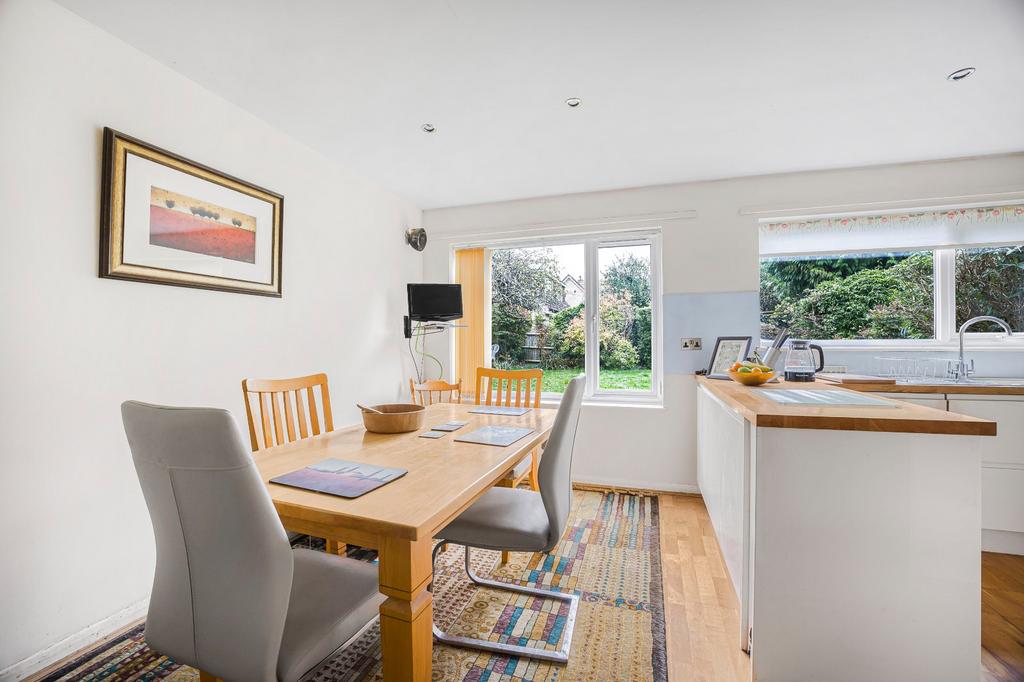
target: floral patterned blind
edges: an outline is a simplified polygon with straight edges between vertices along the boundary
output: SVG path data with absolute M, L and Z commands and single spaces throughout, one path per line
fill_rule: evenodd
M 965 245 L 1024 242 L 1024 204 L 869 215 L 843 216 L 797 219 L 761 223 L 760 227 L 761 255 L 812 253 L 832 253 L 845 251 L 888 250 L 902 248 L 940 248 Z

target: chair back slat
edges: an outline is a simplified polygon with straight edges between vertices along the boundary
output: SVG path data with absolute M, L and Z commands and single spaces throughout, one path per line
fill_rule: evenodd
M 284 440 L 283 426 L 281 417 L 280 402 L 280 398 L 281 394 L 277 393 L 270 393 L 269 398 L 271 402 L 272 408 L 275 437 L 275 441 L 278 445 L 283 444 Z
M 326 431 L 333 431 L 333 422 L 326 374 L 317 374 L 304 377 L 277 380 L 245 379 L 242 383 L 243 397 L 249 422 L 250 439 L 253 451 L 294 441 L 298 438 L 304 438 L 321 433 L 320 411 L 316 403 L 316 387 L 320 389 L 323 423 Z M 260 417 L 260 429 L 256 428 L 251 402 L 254 398 L 258 402 Z
M 307 388 L 306 391 L 308 401 L 309 411 L 311 423 L 312 435 L 320 435 L 320 427 L 318 413 L 316 407 L 315 394 L 312 388 Z
M 258 393 L 260 404 L 260 411 L 264 444 L 268 446 L 272 443 L 270 417 L 267 402 L 267 394 L 263 393 Z M 258 449 L 258 446 L 253 446 L 257 449 Z
M 330 398 L 329 392 L 327 388 L 327 383 L 326 376 L 324 376 L 324 380 L 320 387 L 321 399 L 323 407 L 324 425 L 325 431 L 329 432 L 334 430 Z M 313 391 L 311 387 L 310 391 L 311 395 Z
M 305 410 L 301 389 L 297 389 L 294 393 L 299 431 L 300 438 L 306 438 L 309 434 Z
M 437 403 L 461 403 L 461 380 L 454 383 L 449 383 L 442 380 L 430 380 L 418 385 L 411 378 L 409 382 L 411 399 L 414 403 L 425 406 Z
M 293 396 L 292 392 L 284 392 L 282 395 L 284 405 L 286 429 L 287 428 L 288 441 L 291 442 L 296 439 L 295 432 L 295 421 L 293 413 L 292 402 Z
M 543 373 L 541 369 L 519 370 L 503 370 L 481 367 L 477 369 L 475 389 L 475 404 L 514 406 L 519 407 L 536 407 L 540 404 Z M 515 394 L 513 403 L 513 389 Z

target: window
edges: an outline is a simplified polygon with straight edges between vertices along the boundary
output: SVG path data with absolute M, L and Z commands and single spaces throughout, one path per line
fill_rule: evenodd
M 570 379 L 580 374 L 586 374 L 588 397 L 608 396 L 628 400 L 656 399 L 660 396 L 658 320 L 658 233 L 635 233 L 618 235 L 504 245 L 491 248 L 490 305 L 492 366 L 508 369 L 539 368 L 544 370 L 542 392 L 550 398 L 563 393 Z
M 932 251 L 845 254 L 829 256 L 803 256 L 783 258 L 762 258 L 760 272 L 761 325 L 763 338 L 773 338 L 786 326 L 795 337 L 819 340 L 871 339 L 934 339 L 934 256 Z
M 974 316 L 989 315 L 1005 319 L 1015 331 L 1024 331 L 1024 206 L 1001 206 L 887 215 L 822 218 L 765 223 L 761 227 L 760 293 L 762 338 L 773 338 L 785 326 L 796 336 L 825 341 L 872 343 L 897 341 L 917 345 L 953 342 L 962 323 Z M 981 322 L 968 333 L 1002 335 L 1000 326 Z
M 652 348 L 651 291 L 651 248 L 649 243 L 600 246 L 597 250 L 600 282 L 598 309 L 598 339 L 599 389 L 651 391 L 653 383 L 651 356 Z
M 957 330 L 967 319 L 980 315 L 988 315 L 998 317 L 1008 322 L 1014 332 L 1024 332 L 1024 245 L 1013 245 L 996 247 L 957 249 L 955 253 L 955 280 L 956 326 Z M 1000 332 L 1001 328 L 993 323 L 983 322 L 971 329 L 976 332 Z

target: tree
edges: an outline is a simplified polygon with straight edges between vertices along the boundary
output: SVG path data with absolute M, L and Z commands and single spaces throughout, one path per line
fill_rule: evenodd
M 525 356 L 524 347 L 526 336 L 531 326 L 531 321 L 529 317 L 523 314 L 522 310 L 513 308 L 503 304 L 499 304 L 492 307 L 492 343 L 499 345 L 499 356 L 506 361 L 522 361 Z
M 932 268 L 932 253 L 926 252 L 914 254 L 885 254 L 840 258 L 832 257 L 762 261 L 760 294 L 762 334 L 769 337 L 775 337 L 782 327 L 788 327 L 795 336 L 820 339 L 847 338 L 929 338 L 933 335 Z
M 619 294 L 629 293 L 633 305 L 640 307 L 648 307 L 651 303 L 650 267 L 649 261 L 634 254 L 630 253 L 623 255 L 617 255 L 612 262 L 602 273 L 601 291 Z
M 558 260 L 551 248 L 530 248 L 526 249 L 499 249 L 492 252 L 491 271 L 492 303 L 529 312 L 540 311 L 547 306 L 554 307 L 560 304 L 563 298 L 564 290 L 559 277 L 560 268 Z
M 493 251 L 491 265 L 492 311 L 492 342 L 499 345 L 499 356 L 507 361 L 521 361 L 524 357 L 523 344 L 532 325 L 532 314 L 558 305 L 563 299 L 563 288 L 559 278 L 559 262 L 550 248 L 532 249 L 502 249 Z
M 876 306 L 868 313 L 868 323 L 859 333 L 861 338 L 882 339 L 923 339 L 932 338 L 934 334 L 933 259 L 931 253 L 912 255 L 887 271 L 900 282 L 896 295 L 890 303 Z
M 761 316 L 766 328 L 788 326 L 795 336 L 818 339 L 871 338 L 930 338 L 932 334 L 932 256 L 930 252 L 918 254 L 870 268 L 860 269 L 849 276 L 822 280 L 797 300 L 789 298 L 770 282 L 762 294 L 762 304 L 767 299 L 775 299 L 774 308 Z
M 1020 246 L 1001 247 L 958 250 L 956 257 L 956 307 L 957 327 L 970 318 L 979 315 L 992 315 L 1006 320 L 1014 330 L 1024 329 L 1024 247 Z M 971 331 L 988 332 L 998 332 L 1002 329 L 997 325 L 985 322 L 973 327 Z

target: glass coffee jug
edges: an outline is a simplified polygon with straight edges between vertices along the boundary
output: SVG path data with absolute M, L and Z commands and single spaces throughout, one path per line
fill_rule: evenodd
M 816 372 L 821 371 L 824 367 L 823 349 L 818 345 L 810 344 L 805 340 L 791 340 L 784 366 L 784 377 L 786 381 L 803 382 L 809 382 L 814 380 Z M 814 362 L 813 352 L 817 350 L 819 362 Z

